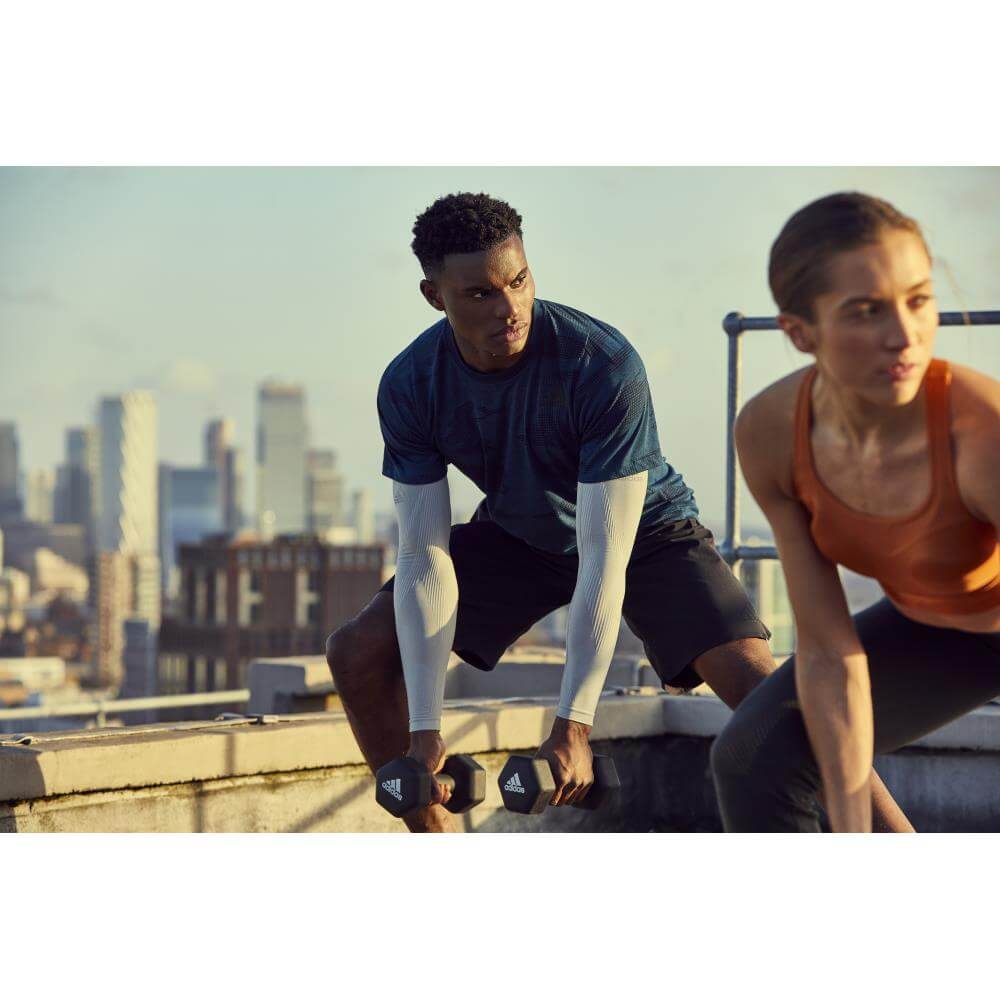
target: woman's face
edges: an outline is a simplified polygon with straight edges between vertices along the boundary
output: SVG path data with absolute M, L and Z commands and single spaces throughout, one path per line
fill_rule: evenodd
M 826 264 L 827 291 L 814 299 L 814 319 L 811 323 L 798 317 L 782 316 L 782 326 L 799 349 L 813 354 L 824 378 L 876 405 L 903 405 L 915 399 L 931 358 L 939 318 L 930 278 L 931 263 L 920 236 L 904 230 L 886 229 L 876 243 L 833 255 Z

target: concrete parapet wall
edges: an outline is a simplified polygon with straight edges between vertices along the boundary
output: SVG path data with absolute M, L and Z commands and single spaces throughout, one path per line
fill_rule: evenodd
M 0 831 L 119 832 L 306 832 L 400 832 L 404 827 L 374 804 L 373 778 L 365 767 L 345 717 L 340 712 L 253 721 L 245 719 L 32 735 L 28 743 L 0 743 Z M 556 699 L 449 702 L 444 715 L 444 735 L 452 752 L 472 753 L 490 772 L 487 801 L 460 819 L 471 832 L 711 830 L 720 828 L 707 762 L 710 743 L 730 713 L 714 696 L 671 696 L 647 688 L 637 693 L 603 697 L 593 735 L 595 749 L 614 757 L 624 784 L 619 806 L 598 814 L 574 809 L 550 809 L 537 818 L 507 814 L 501 807 L 495 778 L 509 752 L 532 752 L 549 732 Z M 917 748 L 879 759 L 879 771 L 920 830 L 1000 830 L 1000 709 L 990 705 L 922 741 Z
M 452 654 L 447 669 L 445 687 L 445 699 L 557 696 L 565 665 L 564 650 L 547 647 L 515 647 L 506 652 L 495 670 L 484 671 L 471 666 Z M 330 708 L 329 699 L 335 692 L 325 656 L 294 656 L 256 659 L 250 666 L 248 684 L 251 692 L 249 706 L 250 713 L 288 713 Z M 605 685 L 606 689 L 643 686 L 660 687 L 659 679 L 646 659 L 631 654 L 613 658 Z

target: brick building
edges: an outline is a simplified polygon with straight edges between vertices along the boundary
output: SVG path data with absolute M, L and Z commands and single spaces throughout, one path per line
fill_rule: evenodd
M 164 618 L 161 626 L 158 659 L 161 694 L 244 688 L 250 661 L 260 657 L 323 653 L 326 635 L 366 606 L 383 581 L 384 551 L 382 545 L 332 545 L 311 534 L 279 536 L 271 542 L 216 536 L 200 543 L 179 545 L 180 594 L 175 615 Z

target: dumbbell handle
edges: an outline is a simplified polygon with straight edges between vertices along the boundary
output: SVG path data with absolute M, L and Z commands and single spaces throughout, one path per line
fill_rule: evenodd
M 447 757 L 439 773 L 432 773 L 418 760 L 408 757 L 398 758 L 386 764 L 376 772 L 376 799 L 383 808 L 398 817 L 427 805 L 434 799 L 432 779 L 436 779 L 443 789 L 448 789 L 449 799 L 444 805 L 452 814 L 468 811 L 485 798 L 486 771 L 470 757 L 460 754 Z
M 516 812 L 525 812 L 536 814 L 544 810 L 549 803 L 548 797 L 554 788 L 555 782 L 549 763 L 537 757 L 511 755 L 501 772 L 500 781 L 501 792 L 506 808 Z M 620 782 L 612 758 L 595 754 L 593 758 L 594 782 L 582 800 L 572 803 L 573 807 L 588 810 L 600 808 L 615 791 L 620 788 Z M 518 771 L 523 766 L 529 774 L 534 771 L 534 780 L 540 782 L 538 797 L 525 800 L 526 809 L 519 808 L 509 800 L 503 777 L 510 774 L 511 766 L 516 762 Z
M 573 807 L 588 810 L 593 810 L 599 807 L 601 793 L 605 790 L 602 781 L 602 762 L 608 759 L 610 770 L 615 773 L 614 765 L 606 755 L 593 754 L 593 765 L 594 781 L 585 797 L 579 801 L 572 803 Z
M 454 792 L 456 784 L 455 779 L 450 775 L 439 772 L 432 775 L 433 778 L 437 780 L 439 784 L 446 788 L 451 792 Z

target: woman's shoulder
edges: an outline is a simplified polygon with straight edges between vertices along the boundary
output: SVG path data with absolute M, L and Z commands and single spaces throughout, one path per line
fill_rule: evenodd
M 812 369 L 812 366 L 806 366 L 785 376 L 763 389 L 749 400 L 740 411 L 738 421 L 745 429 L 755 431 L 779 431 L 785 427 L 791 429 L 797 402 L 802 383 Z
M 959 489 L 968 508 L 979 518 L 989 520 L 995 517 L 995 497 L 1000 485 L 1000 467 L 996 461 L 1000 451 L 1000 381 L 971 367 L 950 363 L 951 377 L 950 408 L 951 434 L 955 449 L 955 466 Z
M 740 411 L 735 428 L 737 444 L 744 467 L 750 464 L 781 488 L 782 492 L 791 494 L 791 482 L 795 410 L 802 384 L 813 366 L 807 366 L 782 377 L 751 398 Z
M 952 390 L 955 401 L 960 405 L 989 409 L 995 413 L 1000 412 L 1000 381 L 985 373 L 968 366 L 947 361 L 951 374 Z
M 949 362 L 951 377 L 951 395 L 952 431 L 956 437 L 973 442 L 989 442 L 993 444 L 1000 442 L 1000 381 L 982 372 L 967 366 Z

